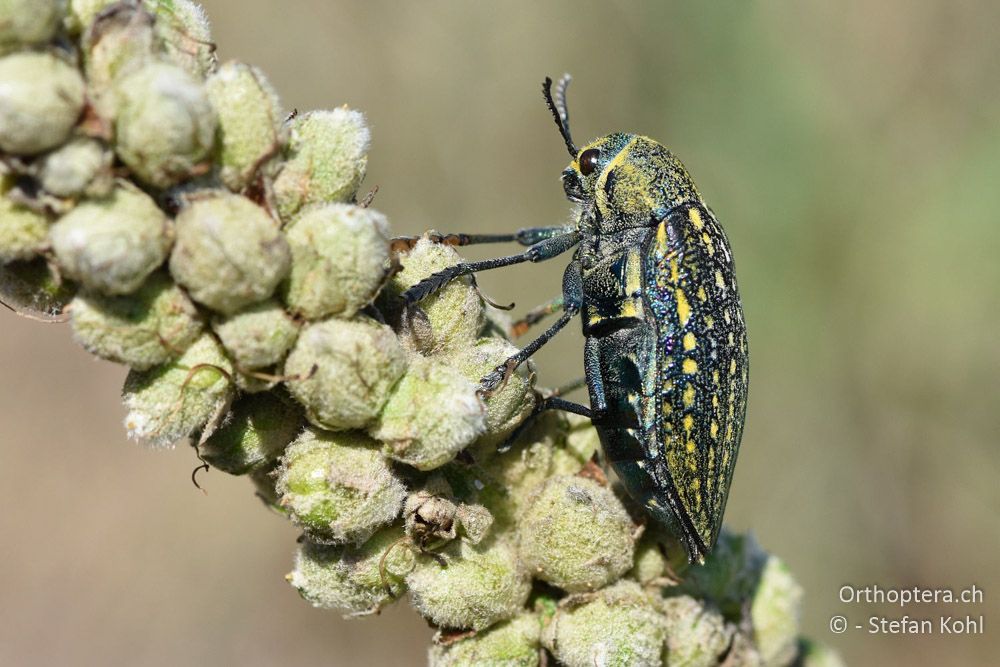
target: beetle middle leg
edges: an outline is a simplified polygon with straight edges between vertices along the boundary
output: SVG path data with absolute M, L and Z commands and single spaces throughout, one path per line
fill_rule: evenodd
M 583 301 L 582 275 L 580 261 L 574 260 L 566 268 L 563 278 L 563 312 L 559 319 L 543 333 L 526 346 L 497 367 L 481 380 L 481 392 L 488 396 L 504 383 L 517 368 L 557 334 L 571 319 L 577 315 L 582 307 Z

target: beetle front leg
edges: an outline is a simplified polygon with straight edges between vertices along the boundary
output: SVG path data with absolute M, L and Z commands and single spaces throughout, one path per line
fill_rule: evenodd
M 421 239 L 426 238 L 434 243 L 455 247 L 494 243 L 516 242 L 523 246 L 531 246 L 543 240 L 567 234 L 575 231 L 576 226 L 559 225 L 523 228 L 513 233 L 497 234 L 440 233 L 435 231 L 431 231 L 419 236 L 402 236 L 392 238 L 390 248 L 392 252 L 401 252 L 412 250 Z
M 579 235 L 574 231 L 538 241 L 522 253 L 494 259 L 476 262 L 460 263 L 433 274 L 411 287 L 401 295 L 405 305 L 415 303 L 440 290 L 452 280 L 460 276 L 503 267 L 525 262 L 541 262 L 555 257 L 569 250 L 579 242 Z

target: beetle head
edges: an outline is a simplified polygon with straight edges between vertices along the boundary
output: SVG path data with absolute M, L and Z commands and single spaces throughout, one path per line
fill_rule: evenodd
M 565 91 L 571 79 L 565 74 L 554 87 L 551 79 L 546 77 L 543 88 L 545 99 L 562 136 L 572 161 L 562 173 L 562 181 L 567 198 L 575 202 L 593 205 L 607 231 L 645 226 L 660 219 L 671 208 L 685 201 L 697 201 L 700 197 L 694 184 L 681 162 L 665 147 L 647 137 L 623 133 L 608 134 L 578 149 L 571 137 Z

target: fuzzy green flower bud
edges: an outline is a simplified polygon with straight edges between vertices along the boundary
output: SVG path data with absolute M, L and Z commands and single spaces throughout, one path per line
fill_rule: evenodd
M 591 667 L 596 664 L 610 667 L 660 667 L 665 636 L 664 618 L 656 611 L 653 599 L 634 582 L 622 581 L 599 592 L 566 599 L 542 632 L 542 643 L 565 667 Z
M 59 26 L 63 5 L 62 0 L 0 0 L 0 55 L 34 45 L 42 44 L 51 40 Z
M 629 575 L 643 585 L 654 585 L 660 582 L 668 573 L 669 562 L 657 541 L 644 534 L 635 547 L 634 565 Z
M 428 660 L 430 667 L 477 667 L 481 666 L 504 667 L 538 667 L 540 663 L 540 641 L 541 621 L 536 614 L 524 613 L 512 619 L 496 625 L 483 632 L 446 644 L 436 644 L 431 647 Z
M 526 365 L 522 367 L 510 375 L 505 383 L 484 400 L 487 408 L 486 421 L 487 436 L 480 443 L 501 443 L 527 415 L 531 413 L 535 405 L 535 397 Z M 496 338 L 484 338 L 449 359 L 453 363 L 460 369 L 467 379 L 477 384 L 480 380 L 513 355 L 517 353 L 518 349 L 505 340 Z
M 288 380 L 287 385 L 292 395 L 305 406 L 309 420 L 319 426 L 333 430 L 365 427 L 379 415 L 393 388 L 407 368 L 407 354 L 390 328 L 367 319 L 348 320 L 330 319 L 305 326 L 285 364 L 284 374 L 298 378 Z
M 70 311 L 73 330 L 76 339 L 83 347 L 96 356 L 112 361 L 125 364 L 136 370 L 145 370 L 172 360 L 184 352 L 200 336 L 203 326 L 194 304 L 164 273 L 156 272 L 134 294 L 123 296 L 108 296 L 90 292 L 79 295 L 73 300 Z
M 556 476 L 537 489 L 523 513 L 519 530 L 519 554 L 529 570 L 541 579 L 570 592 L 595 590 L 616 580 L 632 567 L 634 551 L 633 524 L 621 502 L 611 490 L 589 479 L 580 477 Z
M 383 281 L 386 271 L 390 233 L 386 217 L 374 210 L 346 204 L 331 204 L 311 209 L 299 217 L 285 230 L 292 254 L 292 266 L 289 278 L 283 289 L 285 301 L 293 312 L 311 320 L 333 315 L 350 318 L 372 300 Z
M 332 432 L 308 429 L 285 450 L 278 473 L 276 488 L 281 497 L 280 504 L 289 510 L 293 522 L 302 528 L 310 540 L 320 543 L 364 542 L 381 526 L 392 521 L 398 516 L 406 494 L 405 488 L 378 450 L 377 444 L 359 432 Z
M 34 260 L 4 264 L 0 262 L 0 300 L 19 313 L 45 321 L 59 321 L 64 317 L 64 313 L 76 290 L 76 286 L 62 279 L 44 259 L 39 258 Z
M 161 50 L 158 46 L 154 28 L 154 17 L 136 4 L 120 3 L 108 12 L 99 7 L 88 19 L 86 30 L 81 40 L 81 47 L 88 86 L 88 96 L 97 115 L 108 121 L 112 120 L 118 108 L 118 101 L 114 84 L 119 78 L 159 59 Z
M 262 393 L 242 396 L 233 406 L 223 425 L 198 447 L 203 459 L 216 468 L 234 475 L 241 475 L 265 468 L 275 462 L 301 429 L 303 422 L 301 411 L 291 400 L 276 393 Z
M 237 366 L 243 369 L 258 369 L 272 366 L 283 360 L 297 338 L 300 326 L 285 312 L 280 303 L 272 299 L 255 304 L 236 314 L 226 317 L 217 317 L 211 325 Z
M 721 615 L 716 611 L 691 597 L 685 595 L 669 598 L 663 601 L 660 608 L 666 619 L 667 634 L 664 650 L 663 663 L 672 667 L 713 667 L 719 663 L 719 659 L 729 646 L 733 635 L 732 626 L 727 626 Z
M 156 16 L 155 30 L 169 59 L 197 77 L 204 78 L 217 67 L 217 58 L 208 18 L 201 6 L 191 0 L 143 0 L 144 6 Z
M 401 270 L 395 274 L 387 286 L 380 303 L 387 316 L 401 331 L 404 338 L 412 348 L 431 355 L 466 349 L 472 345 L 484 325 L 484 307 L 482 299 L 473 286 L 470 276 L 459 277 L 417 304 L 411 305 L 408 317 L 400 311 L 399 295 L 422 280 L 439 271 L 459 263 L 461 259 L 454 248 L 421 238 L 409 252 L 399 255 Z
M 124 403 L 129 412 L 124 421 L 129 436 L 146 442 L 152 446 L 171 446 L 178 440 L 200 431 L 213 429 L 211 423 L 221 418 L 234 393 L 231 378 L 233 370 L 221 347 L 212 336 L 204 334 L 175 361 L 144 371 L 131 371 L 126 379 L 123 394 Z
M 683 582 L 671 590 L 677 594 L 687 594 L 700 599 L 705 598 L 712 602 L 728 620 L 735 622 L 741 621 L 745 601 L 752 599 L 769 557 L 751 535 L 738 535 L 723 529 L 711 554 L 702 566 L 689 568 L 684 574 Z
M 201 83 L 183 69 L 175 65 L 158 62 L 152 62 L 118 78 L 114 86 L 116 108 L 114 122 L 117 154 L 139 179 L 153 186 L 166 188 L 194 175 L 205 168 L 205 162 L 214 146 L 217 118 Z
M 477 499 L 491 511 L 499 529 L 506 530 L 513 527 L 531 498 L 533 491 L 551 475 L 556 441 L 563 439 L 565 423 L 562 415 L 553 410 L 539 415 L 519 436 L 507 451 L 500 453 L 491 448 L 481 457 L 476 446 L 477 458 L 482 458 L 479 465 L 466 471 L 462 476 L 474 476 L 470 484 Z
M 150 197 L 134 186 L 121 182 L 113 190 L 108 197 L 82 202 L 65 215 L 51 228 L 50 237 L 52 247 L 62 269 L 89 289 L 113 295 L 130 293 L 138 289 L 148 276 L 166 260 L 172 240 L 172 227 L 169 220 Z
M 477 386 L 465 379 L 458 370 L 437 361 L 413 354 L 407 371 L 390 395 L 381 413 L 369 432 L 373 437 L 385 443 L 383 451 L 392 458 L 422 470 L 434 469 L 453 459 L 457 453 L 472 443 L 485 430 L 485 409 L 477 394 Z
M 250 185 L 262 165 L 279 150 L 282 112 L 278 96 L 263 73 L 258 68 L 238 62 L 227 62 L 206 80 L 206 93 L 219 118 L 215 157 L 221 180 L 231 190 L 240 191 Z
M 503 541 L 494 539 L 478 545 L 473 545 L 463 540 L 454 541 L 436 553 L 444 559 L 445 565 L 434 557 L 426 555 L 418 557 L 416 567 L 406 580 L 411 592 L 413 606 L 434 624 L 443 627 L 482 630 L 500 621 L 514 617 L 525 604 L 530 590 L 530 581 L 519 564 L 512 548 Z
M 15 180 L 9 176 L 0 177 L 0 264 L 23 260 L 28 260 L 38 256 L 48 243 L 49 221 L 46 216 L 15 201 L 11 196 Z
M 65 21 L 67 27 L 70 32 L 74 34 L 79 34 L 88 28 L 94 21 L 100 12 L 120 0 L 68 0 L 68 12 Z
M 233 314 L 250 305 L 268 298 L 287 274 L 290 264 L 289 248 L 277 225 L 265 210 L 244 197 L 227 193 L 217 193 L 196 198 L 181 210 L 176 219 L 176 244 L 170 258 L 170 270 L 175 279 L 188 290 L 194 300 L 224 314 Z
M 360 546 L 339 546 L 321 545 L 306 541 L 301 544 L 296 556 L 295 569 L 286 578 L 305 600 L 320 608 L 340 610 L 348 616 L 356 616 L 374 613 L 393 602 L 405 592 L 404 578 L 414 567 L 415 557 L 412 548 L 402 542 L 402 530 L 397 527 L 382 529 Z
M 48 53 L 20 52 L 0 58 L 0 150 L 18 155 L 35 155 L 60 145 L 68 138 L 84 108 L 85 96 L 84 81 L 77 69 L 54 55 Z
M 765 667 L 781 667 L 790 663 L 798 652 L 798 638 L 803 591 L 783 562 L 775 556 L 769 556 L 760 576 L 760 580 L 754 592 L 750 610 L 756 646 Z
M 82 137 L 70 141 L 39 159 L 38 167 L 38 180 L 44 190 L 55 196 L 68 198 L 91 194 L 97 196 L 108 195 L 113 185 L 111 167 L 113 154 L 99 141 Z
M 361 113 L 342 107 L 331 111 L 316 111 L 299 115 L 291 121 L 289 126 L 290 136 L 284 152 L 285 159 L 274 183 L 274 191 L 280 216 L 284 221 L 289 221 L 306 206 L 321 203 L 353 201 L 367 168 L 367 154 L 370 142 L 370 133 Z

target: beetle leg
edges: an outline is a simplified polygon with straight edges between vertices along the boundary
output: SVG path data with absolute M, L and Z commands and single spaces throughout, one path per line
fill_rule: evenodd
M 514 233 L 504 234 L 468 234 L 462 233 L 444 234 L 437 232 L 429 232 L 425 235 L 415 236 L 396 237 L 391 240 L 391 251 L 400 252 L 412 249 L 419 240 L 426 237 L 432 242 L 450 246 L 463 246 L 493 243 L 516 242 L 524 246 L 530 246 L 540 241 L 573 232 L 577 228 L 574 226 L 561 225 L 551 226 L 523 228 Z
M 591 409 L 584 405 L 564 400 L 556 396 L 551 396 L 539 401 L 531 413 L 514 430 L 496 450 L 500 453 L 508 451 L 521 434 L 529 427 L 541 412 L 552 409 L 565 411 L 591 418 Z
M 462 263 L 449 267 L 424 279 L 404 292 L 402 296 L 405 305 L 415 303 L 438 291 L 456 277 L 526 262 L 541 262 L 555 257 L 569 250 L 579 242 L 579 235 L 574 231 L 538 241 L 522 253 L 483 261 Z
M 488 396 L 504 385 L 516 368 L 556 335 L 569 321 L 579 313 L 583 303 L 582 273 L 579 261 L 575 260 L 568 264 L 563 276 L 563 313 L 558 320 L 543 333 L 481 380 L 480 395 Z M 550 241 L 557 241 L 564 237 L 555 237 Z
M 481 380 L 481 395 L 488 396 L 498 389 L 505 385 L 510 376 L 519 366 L 559 332 L 578 312 L 566 312 L 548 329 L 525 347 L 509 358 Z
M 564 297 L 561 295 L 528 311 L 523 317 L 512 324 L 510 332 L 511 337 L 515 338 L 519 337 L 528 331 L 530 327 L 542 320 L 546 316 L 562 310 L 564 303 Z

